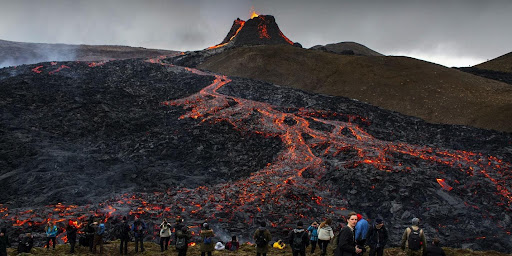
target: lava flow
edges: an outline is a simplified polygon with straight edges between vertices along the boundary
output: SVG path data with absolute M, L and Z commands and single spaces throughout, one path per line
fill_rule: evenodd
M 325 182 L 327 173 L 332 170 L 348 175 L 357 171 L 364 175 L 357 167 L 364 166 L 383 174 L 400 173 L 411 175 L 420 170 L 417 165 L 427 165 L 445 166 L 457 173 L 438 173 L 425 183 L 435 184 L 437 189 L 446 194 L 470 191 L 475 182 L 463 182 L 452 177 L 463 176 L 466 181 L 478 177 L 486 187 L 496 197 L 495 202 L 506 210 L 510 209 L 512 201 L 510 172 L 512 165 L 496 157 L 467 151 L 443 149 L 379 139 L 366 132 L 359 123 L 370 123 L 368 119 L 353 115 L 305 108 L 287 109 L 267 103 L 219 93 L 222 89 L 228 87 L 232 81 L 227 76 L 217 75 L 189 68 L 182 69 L 195 74 L 216 77 L 212 83 L 198 92 L 188 97 L 162 102 L 163 108 L 182 108 L 186 111 L 179 119 L 197 119 L 201 125 L 215 125 L 219 123 L 227 123 L 241 134 L 251 133 L 279 139 L 284 147 L 262 170 L 253 170 L 249 177 L 207 187 L 173 189 L 151 193 L 123 194 L 99 204 L 81 206 L 60 204 L 47 206 L 42 210 L 26 209 L 10 210 L 0 204 L 0 213 L 16 227 L 25 228 L 45 225 L 50 219 L 62 224 L 71 218 L 80 227 L 90 215 L 100 218 L 105 222 L 119 215 L 140 215 L 155 222 L 161 218 L 182 216 L 195 221 L 207 219 L 220 223 L 240 223 L 246 226 L 254 224 L 260 218 L 269 221 L 272 227 L 280 227 L 300 219 L 315 220 L 322 217 L 339 215 L 349 204 L 343 202 L 344 196 L 339 192 L 340 188 L 350 187 L 352 184 L 329 184 Z M 165 56 L 146 61 L 158 65 L 170 65 L 162 62 Z M 468 208 L 480 210 L 469 200 L 463 204 Z M 43 66 L 38 66 L 31 71 L 40 73 Z M 416 162 L 403 160 L 413 158 Z M 63 65 L 60 69 L 68 67 Z

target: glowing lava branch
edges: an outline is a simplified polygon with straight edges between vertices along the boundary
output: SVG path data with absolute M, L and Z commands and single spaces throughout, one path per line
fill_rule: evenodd
M 37 67 L 32 69 L 32 72 L 38 73 L 38 74 L 42 72 L 40 69 L 44 67 L 41 65 L 42 66 L 37 66 Z
M 289 45 L 293 45 L 295 44 L 280 31 L 279 32 L 281 37 L 285 39 L 287 43 L 291 44 Z
M 55 70 L 49 72 L 50 75 L 54 74 L 62 70 L 62 69 L 66 69 L 67 67 L 67 69 L 71 68 L 65 65 L 61 65 L 60 67 Z
M 259 37 L 262 39 L 265 38 L 270 39 L 270 35 L 268 33 L 266 23 L 264 16 L 261 16 L 260 19 L 258 26 Z
M 245 24 L 245 21 L 243 20 L 235 20 L 235 23 L 240 26 L 239 27 L 235 33 L 228 41 L 228 42 L 209 47 L 206 49 L 214 49 L 222 47 L 226 45 L 232 41 L 238 34 Z

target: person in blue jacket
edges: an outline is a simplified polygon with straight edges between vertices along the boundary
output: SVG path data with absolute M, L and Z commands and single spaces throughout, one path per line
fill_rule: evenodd
M 132 225 L 132 231 L 134 232 L 135 244 L 135 251 L 137 254 L 138 250 L 138 246 L 140 242 L 141 253 L 142 252 L 144 252 L 144 246 L 143 244 L 144 236 L 146 229 L 146 224 L 141 220 L 137 217 L 135 217 L 135 220 L 133 224 Z
M 311 253 L 314 253 L 318 240 L 318 223 L 315 221 L 308 227 L 307 231 L 309 232 L 311 245 L 312 245 L 311 249 Z
M 48 221 L 45 231 L 46 231 L 46 235 L 47 239 L 46 240 L 46 245 L 48 251 L 49 249 L 49 245 L 51 239 L 53 245 L 53 249 L 55 249 L 56 243 L 56 237 L 58 233 L 58 229 L 54 221 Z
M 362 214 L 357 214 L 358 221 L 355 228 L 355 238 L 358 248 L 362 249 L 364 254 L 367 235 L 369 228 L 369 224 L 367 220 L 363 218 Z

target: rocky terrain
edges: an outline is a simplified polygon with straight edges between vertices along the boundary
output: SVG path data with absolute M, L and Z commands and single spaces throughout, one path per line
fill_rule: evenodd
M 172 65 L 177 57 L 165 59 L 112 61 L 100 64 L 81 62 L 45 63 L 0 69 L 1 137 L 1 189 L 3 224 L 13 225 L 12 231 L 39 230 L 48 218 L 63 221 L 70 218 L 83 222 L 91 213 L 108 222 L 123 215 L 143 217 L 148 223 L 157 224 L 162 217 L 182 216 L 193 226 L 207 219 L 220 232 L 238 234 L 247 241 L 257 221 L 266 220 L 278 235 L 300 218 L 307 222 L 330 217 L 343 224 L 341 216 L 354 209 L 371 219 L 381 216 L 388 222 L 393 244 L 397 244 L 401 233 L 412 217 L 420 217 L 428 235 L 442 237 L 449 246 L 510 251 L 510 196 L 511 134 L 453 125 L 436 125 L 346 98 L 315 94 L 254 80 L 216 75 Z

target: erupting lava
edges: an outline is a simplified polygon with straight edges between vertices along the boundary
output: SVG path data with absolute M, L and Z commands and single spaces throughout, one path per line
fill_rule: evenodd
M 209 49 L 215 49 L 223 47 L 228 47 L 247 45 L 272 44 L 285 44 L 294 45 L 294 43 L 285 36 L 280 30 L 273 16 L 267 15 L 259 15 L 253 9 L 251 12 L 250 19 L 246 21 L 238 19 L 235 20 L 228 34 L 220 44 L 206 48 Z

